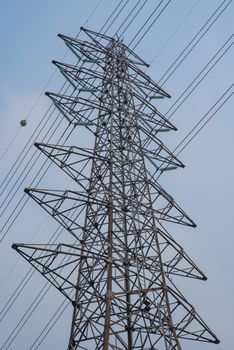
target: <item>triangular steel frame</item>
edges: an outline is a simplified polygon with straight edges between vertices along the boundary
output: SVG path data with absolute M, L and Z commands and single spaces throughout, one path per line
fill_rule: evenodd
M 77 66 L 53 61 L 74 90 L 69 96 L 48 92 L 46 93 L 64 117 L 76 127 L 82 125 L 92 132 L 95 138 L 94 149 L 37 143 L 36 147 L 76 182 L 77 190 L 50 190 L 29 188 L 24 190 L 73 236 L 74 244 L 42 245 L 14 244 L 13 248 L 33 266 L 73 304 L 73 315 L 68 350 L 80 349 L 151 350 L 182 350 L 182 339 L 219 343 L 217 338 L 174 284 L 174 277 L 183 277 L 206 280 L 206 276 L 189 257 L 163 226 L 165 222 L 170 222 L 195 227 L 195 223 L 163 188 L 151 177 L 148 163 L 160 172 L 185 166 L 158 138 L 159 131 L 177 130 L 155 107 L 154 100 L 170 96 L 145 73 L 139 67 L 148 65 L 118 38 L 114 38 L 83 28 L 89 39 L 83 41 L 63 35 L 59 35 L 79 60 Z

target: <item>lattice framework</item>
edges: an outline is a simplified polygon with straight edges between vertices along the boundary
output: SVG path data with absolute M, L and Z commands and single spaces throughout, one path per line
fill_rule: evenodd
M 157 136 L 161 131 L 177 130 L 155 107 L 153 101 L 170 96 L 141 70 L 148 65 L 133 52 L 118 38 L 113 38 L 82 28 L 89 38 L 86 42 L 59 34 L 78 59 L 78 64 L 74 65 L 53 61 L 73 88 L 72 94 L 68 96 L 49 92 L 46 93 L 70 124 L 87 128 L 95 139 L 93 149 L 38 143 L 34 145 L 76 182 L 77 190 L 69 191 L 34 189 L 25 189 L 27 193 L 74 237 L 74 244 L 41 245 L 13 244 L 14 248 L 67 298 L 73 304 L 73 316 L 68 349 L 118 349 L 181 350 L 180 338 L 206 342 L 220 342 L 173 283 L 172 276 L 178 276 L 206 280 L 205 275 L 187 255 L 181 247 L 164 228 L 164 222 L 170 222 L 195 227 L 196 225 L 175 201 L 152 177 L 148 169 L 153 166 L 156 171 L 161 172 L 184 166 Z

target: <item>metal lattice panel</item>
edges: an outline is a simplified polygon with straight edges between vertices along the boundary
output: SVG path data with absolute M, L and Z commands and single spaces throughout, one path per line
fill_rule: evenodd
M 163 227 L 163 222 L 167 221 L 194 227 L 196 225 L 175 201 L 152 177 L 147 167 L 148 161 L 159 171 L 184 166 L 163 144 L 158 137 L 159 131 L 177 130 L 154 106 L 153 100 L 170 96 L 148 77 L 139 67 L 147 64 L 119 40 L 84 29 L 91 41 L 82 41 L 60 35 L 67 45 L 78 58 L 78 66 L 53 61 L 74 89 L 72 95 L 66 96 L 53 93 L 47 93 L 61 113 L 71 124 L 85 126 L 95 137 L 94 149 L 36 143 L 38 148 L 60 168 L 76 181 L 77 190 L 70 191 L 56 190 L 26 189 L 27 193 L 68 231 L 74 238 L 74 244 L 40 245 L 14 244 L 14 248 L 67 298 L 71 301 L 73 308 L 72 326 L 68 349 L 116 349 L 181 350 L 180 339 L 188 339 L 206 342 L 219 343 L 217 338 L 175 286 L 172 277 L 177 276 L 206 280 L 205 276 Z M 85 66 L 92 63 L 90 69 Z

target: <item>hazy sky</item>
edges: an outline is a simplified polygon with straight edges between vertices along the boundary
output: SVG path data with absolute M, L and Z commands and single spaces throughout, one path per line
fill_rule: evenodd
M 234 235 L 232 222 L 234 193 L 233 184 L 233 135 L 234 129 L 233 96 L 186 149 L 181 153 L 180 158 L 187 167 L 163 175 L 160 181 L 166 189 L 188 213 L 198 225 L 196 230 L 172 225 L 167 228 L 209 278 L 206 282 L 179 280 L 177 284 L 205 321 L 221 340 L 220 345 L 212 345 L 189 343 L 186 348 L 192 350 L 207 350 L 211 349 L 228 350 L 233 347 L 232 330 L 234 307 L 233 253 Z M 0 89 L 1 141 L 0 153 L 1 161 L 1 179 L 3 179 L 50 104 L 47 97 L 43 96 L 44 89 L 58 92 L 64 80 L 57 74 L 50 80 L 55 68 L 50 62 L 54 59 L 70 62 L 73 58 L 68 54 L 64 60 L 67 50 L 61 39 L 57 38 L 57 32 L 73 36 L 77 35 L 80 26 L 85 24 L 90 29 L 99 30 L 119 1 L 103 0 L 87 23 L 87 19 L 99 2 L 98 0 L 48 0 L 44 1 L 34 0 L 2 1 L 0 3 L 1 55 L 0 75 L 1 79 Z M 147 72 L 156 82 L 161 78 L 173 62 L 220 4 L 222 0 L 173 0 L 163 14 L 136 48 L 136 52 L 148 62 L 153 61 Z M 10 248 L 13 242 L 32 242 L 45 243 L 57 226 L 35 203 L 29 201 L 15 224 L 0 244 L 0 312 L 30 266 L 14 252 Z M 234 58 L 232 46 L 189 97 L 173 115 L 171 120 L 178 128 L 178 132 L 172 132 L 162 137 L 168 147 L 174 148 L 233 82 L 233 66 Z M 35 274 L 2 322 L 0 328 L 0 349 L 29 349 L 58 306 L 65 299 L 52 287 L 20 333 L 10 345 L 11 337 L 4 347 L 4 343 L 45 282 L 39 275 Z M 166 113 L 173 104 L 233 33 L 234 6 L 232 1 L 223 14 L 165 84 L 164 88 L 173 98 L 159 102 L 159 110 Z M 53 348 L 64 350 L 67 346 L 71 317 L 71 307 L 69 307 L 39 348 L 44 349 Z M 148 0 L 147 4 L 124 34 L 125 43 L 129 43 L 152 11 L 158 1 Z M 18 187 L 13 204 L 9 206 L 0 218 L 2 227 L 16 204 L 20 201 L 24 188 L 28 186 L 40 167 L 40 162 Z M 54 166 L 40 184 L 40 188 L 66 188 L 70 180 L 62 177 L 54 180 L 54 175 L 57 170 Z M 119 19 L 112 24 L 107 33 L 113 36 L 136 0 L 131 0 L 124 10 Z M 80 130 L 70 139 L 69 144 L 86 141 Z M 1 197 L 2 209 L 9 199 L 10 184 Z M 28 126 L 19 130 L 19 121 L 28 116 Z M 8 152 L 2 157 L 7 146 L 17 132 L 17 137 Z M 35 102 L 42 93 L 39 101 L 34 109 L 30 111 Z M 28 151 L 28 159 L 34 150 Z M 12 181 L 18 178 L 17 171 Z M 57 135 L 52 139 L 56 142 Z M 66 126 L 64 121 L 61 128 Z

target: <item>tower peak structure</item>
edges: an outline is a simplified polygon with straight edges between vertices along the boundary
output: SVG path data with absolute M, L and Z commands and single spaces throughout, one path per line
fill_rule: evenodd
M 181 350 L 185 340 L 219 343 L 218 339 L 196 312 L 194 308 L 174 285 L 175 276 L 206 280 L 205 275 L 186 254 L 182 248 L 165 229 L 164 221 L 195 227 L 195 223 L 153 177 L 148 169 L 153 167 L 156 171 L 161 172 L 183 166 L 181 162 L 158 138 L 159 132 L 177 129 L 154 107 L 154 100 L 171 97 L 148 76 L 142 70 L 147 64 L 124 44 L 122 40 L 81 28 L 88 36 L 87 42 L 59 34 L 78 59 L 77 66 L 53 61 L 73 88 L 71 95 L 46 93 L 69 123 L 75 126 L 82 125 L 94 136 L 94 148 L 37 143 L 36 147 L 76 182 L 76 190 L 46 190 L 29 188 L 24 190 L 74 237 L 74 244 L 63 243 L 54 245 L 13 244 L 14 248 L 67 298 L 71 301 L 73 309 L 72 323 L 68 349 L 103 349 L 128 350 L 133 349 L 156 350 Z

